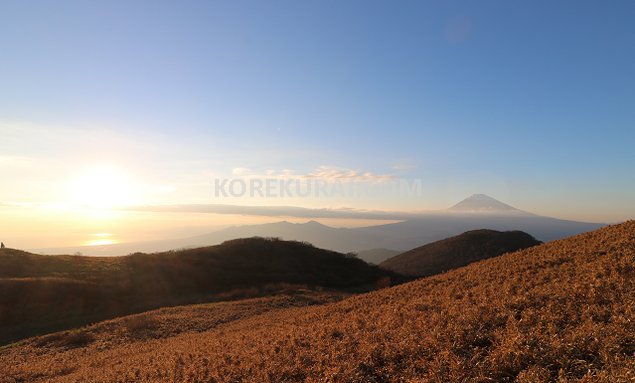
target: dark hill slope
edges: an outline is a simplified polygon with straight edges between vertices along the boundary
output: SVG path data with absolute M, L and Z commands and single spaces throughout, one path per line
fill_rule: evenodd
M 380 267 L 406 275 L 417 276 L 428 276 L 464 266 L 470 263 L 537 245 L 541 243 L 530 235 L 521 231 L 507 231 L 503 232 L 481 229 L 466 232 L 460 235 L 428 244 L 395 256 L 381 263 Z
M 147 336 L 129 337 L 131 330 L 144 331 L 141 325 L 122 331 L 105 325 L 44 339 L 33 339 L 0 350 L 0 382 L 339 382 L 511 382 L 526 383 L 577 382 L 624 383 L 633 381 L 635 369 L 635 222 L 631 221 L 592 232 L 489 259 L 441 274 L 391 288 L 351 297 L 334 304 L 276 310 L 215 326 L 206 324 L 191 326 L 194 333 L 180 333 L 170 337 L 161 332 L 156 339 Z M 188 324 L 203 316 L 193 308 L 181 310 Z M 159 317 L 158 329 L 164 325 Z
M 137 254 L 121 257 L 45 256 L 6 249 L 0 250 L 0 344 L 28 336 L 81 325 L 94 321 L 168 305 L 193 303 L 217 299 L 216 295 L 238 289 L 253 289 L 260 295 L 276 284 L 287 284 L 336 289 L 372 289 L 377 281 L 389 277 L 397 281 L 394 274 L 350 256 L 317 248 L 305 243 L 258 238 L 231 240 L 217 246 L 151 254 Z

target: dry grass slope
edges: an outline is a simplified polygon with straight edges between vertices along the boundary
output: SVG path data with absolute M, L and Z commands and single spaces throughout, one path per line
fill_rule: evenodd
M 307 243 L 260 238 L 250 238 L 229 241 L 217 246 L 152 254 L 135 254 L 123 257 L 44 256 L 8 249 L 0 249 L 0 345 L 28 337 L 81 326 L 97 321 L 161 307 L 206 302 L 230 298 L 234 291 L 252 292 L 243 295 L 260 296 L 270 293 L 271 286 L 290 284 L 332 289 L 369 291 L 386 278 L 394 282 L 399 281 L 395 274 L 367 264 L 361 260 L 338 253 L 316 248 Z
M 97 327 L 85 329 L 78 346 L 38 344 L 36 339 L 0 351 L 0 376 L 3 382 L 372 382 L 634 382 L 635 375 L 635 222 L 630 222 L 490 259 L 444 274 L 320 306 L 278 309 L 213 326 L 197 328 L 194 332 L 181 332 L 162 337 L 143 337 L 134 341 L 124 334 L 141 331 L 147 326 L 132 323 L 104 347 Z M 172 320 L 196 321 L 186 312 Z M 151 320 L 148 332 L 156 331 L 158 325 Z

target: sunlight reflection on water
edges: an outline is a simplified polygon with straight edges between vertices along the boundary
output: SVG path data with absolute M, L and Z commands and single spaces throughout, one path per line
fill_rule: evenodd
M 95 233 L 90 235 L 95 238 L 84 242 L 83 245 L 86 246 L 95 246 L 110 245 L 118 243 L 118 241 L 113 238 L 111 233 Z

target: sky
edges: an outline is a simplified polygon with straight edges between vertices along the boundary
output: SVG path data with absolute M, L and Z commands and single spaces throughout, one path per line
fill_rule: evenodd
M 39 240 L 38 245 L 64 244 L 126 228 L 128 239 L 178 235 L 246 221 L 243 217 L 114 210 L 122 206 L 189 204 L 224 204 L 320 208 L 411 211 L 443 209 L 474 193 L 484 193 L 532 213 L 561 218 L 614 223 L 635 217 L 635 125 L 635 4 L 631 1 L 529 1 L 399 1 L 0 1 L 0 236 L 34 248 L 34 234 L 58 239 Z M 217 193 L 223 179 L 242 187 L 265 180 L 354 184 L 362 192 L 306 196 L 252 193 Z M 419 186 L 415 193 L 399 190 L 402 180 Z

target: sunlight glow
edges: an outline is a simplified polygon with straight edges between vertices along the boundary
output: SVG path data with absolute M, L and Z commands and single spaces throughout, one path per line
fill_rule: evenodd
M 98 246 L 115 244 L 118 242 L 117 241 L 109 239 L 98 239 L 94 240 L 90 240 L 85 242 L 84 245 L 87 246 Z
M 111 239 L 112 235 L 111 233 L 94 233 L 96 234 L 92 234 L 92 236 L 97 238 L 89 240 L 83 243 L 84 246 L 96 246 L 109 245 L 118 243 L 118 241 L 112 238 Z
M 137 201 L 137 191 L 133 179 L 122 171 L 114 167 L 106 166 L 87 168 L 79 174 L 71 183 L 70 189 L 70 202 L 75 205 L 101 209 L 105 209 L 132 204 Z

